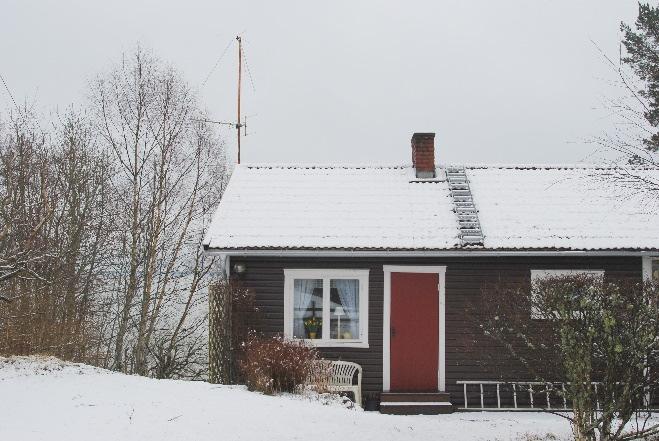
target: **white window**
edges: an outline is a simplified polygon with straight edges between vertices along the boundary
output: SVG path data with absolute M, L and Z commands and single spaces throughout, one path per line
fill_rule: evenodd
M 368 280 L 369 270 L 337 269 L 285 269 L 284 335 L 291 338 L 302 339 L 316 346 L 351 347 L 368 347 Z
M 644 257 L 642 262 L 643 270 L 643 276 L 645 280 L 650 280 L 659 283 L 659 258 L 648 257 Z
M 550 277 L 555 277 L 575 275 L 588 275 L 598 277 L 604 277 L 604 270 L 592 270 L 570 269 L 555 269 L 551 270 L 531 270 L 531 282 L 533 283 L 539 280 Z M 538 319 L 542 318 L 540 312 L 533 306 L 531 313 L 531 317 L 534 319 Z

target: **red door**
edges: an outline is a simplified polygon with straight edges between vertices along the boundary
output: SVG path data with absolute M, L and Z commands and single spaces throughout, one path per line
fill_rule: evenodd
M 390 391 L 438 391 L 438 372 L 439 340 L 438 330 L 439 312 L 438 273 L 391 273 L 390 366 Z

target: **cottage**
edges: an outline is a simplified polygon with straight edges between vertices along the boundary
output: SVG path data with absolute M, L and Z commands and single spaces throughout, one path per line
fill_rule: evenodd
M 502 278 L 536 277 L 564 271 L 594 271 L 617 277 L 659 277 L 659 207 L 656 199 L 645 197 L 634 179 L 626 179 L 623 169 L 591 166 L 488 165 L 468 166 L 437 165 L 434 133 L 415 133 L 412 138 L 412 166 L 284 165 L 237 165 L 204 241 L 205 252 L 226 256 L 226 271 L 242 278 L 247 286 L 254 289 L 263 318 L 260 331 L 306 340 L 317 347 L 326 358 L 358 362 L 363 368 L 364 392 L 380 392 L 390 411 L 440 411 L 449 402 L 458 407 L 467 407 L 467 395 L 475 394 L 474 408 L 486 405 L 479 398 L 478 386 L 502 377 L 502 371 L 487 366 L 494 350 L 492 343 L 479 333 L 476 321 L 469 317 L 468 305 L 481 295 L 483 284 Z M 510 381 L 524 379 L 523 369 L 510 359 L 503 374 Z M 659 182 L 659 169 L 636 170 Z M 467 391 L 465 382 L 474 382 L 476 389 Z M 484 399 L 499 399 L 492 392 Z

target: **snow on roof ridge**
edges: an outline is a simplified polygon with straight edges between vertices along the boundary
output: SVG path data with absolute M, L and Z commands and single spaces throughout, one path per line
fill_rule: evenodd
M 448 163 L 446 164 L 436 164 L 436 167 L 443 169 L 449 167 L 462 167 L 472 170 L 476 169 L 541 170 L 570 170 L 574 169 L 595 170 L 659 170 L 659 166 L 628 165 L 624 165 L 600 163 L 572 163 L 546 164 L 540 163 L 536 164 L 532 163 L 494 163 L 490 164 L 486 163 Z M 410 164 L 359 164 L 325 163 L 245 163 L 236 165 L 237 167 L 253 169 L 404 169 L 414 167 Z
M 400 169 L 411 168 L 412 164 L 362 164 L 320 163 L 245 163 L 236 165 L 244 168 L 263 169 Z
M 524 164 L 520 163 L 516 164 L 508 164 L 504 163 L 498 164 L 479 164 L 459 164 L 467 169 L 509 169 L 532 170 L 548 170 L 571 169 L 619 170 L 659 170 L 659 166 L 624 165 L 617 164 L 595 163 L 575 163 L 553 164 Z M 446 166 L 455 166 L 453 163 Z

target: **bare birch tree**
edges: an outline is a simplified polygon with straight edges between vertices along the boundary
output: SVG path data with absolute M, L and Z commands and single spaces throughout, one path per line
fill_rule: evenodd
M 115 246 L 112 252 L 115 269 L 113 303 L 116 307 L 112 333 L 114 350 L 112 367 L 118 370 L 145 375 L 169 376 L 178 375 L 173 366 L 187 363 L 180 361 L 205 351 L 184 348 L 183 339 L 196 348 L 202 340 L 198 332 L 206 318 L 198 316 L 196 306 L 206 291 L 212 260 L 205 259 L 201 251 L 200 242 L 205 220 L 218 200 L 227 178 L 222 146 L 209 127 L 199 121 L 204 118 L 193 94 L 177 72 L 144 50 L 139 49 L 93 83 L 92 102 L 97 130 L 104 146 L 117 166 L 117 172 L 112 180 L 112 191 L 117 201 L 116 226 L 113 239 Z
M 104 191 L 108 176 L 108 163 L 94 149 L 88 125 L 73 113 L 67 115 L 52 136 L 42 133 L 33 115 L 26 111 L 15 115 L 0 148 L 0 191 L 2 202 L 2 237 L 0 244 L 4 266 L 1 288 L 7 301 L 0 311 L 0 351 L 4 353 L 50 353 L 68 359 L 95 362 L 99 338 L 94 319 L 98 289 L 103 285 L 100 279 L 106 234 L 106 200 Z
M 166 378 L 202 378 L 207 371 L 207 295 L 209 283 L 215 278 L 213 260 L 202 253 L 201 241 L 206 224 L 224 189 L 228 176 L 222 143 L 206 120 L 193 93 L 176 71 L 140 48 L 91 84 L 90 112 L 70 112 L 54 124 L 50 133 L 42 130 L 35 115 L 24 110 L 12 115 L 7 125 L 0 127 L 0 354 L 45 353 L 127 372 Z
M 0 144 L 0 284 L 16 277 L 39 277 L 35 265 L 46 257 L 47 253 L 39 239 L 44 223 L 52 217 L 52 203 L 49 192 L 50 186 L 44 147 L 44 137 L 37 131 L 31 114 L 26 111 L 25 114 L 12 115 L 7 133 L 3 133 L 3 138 Z M 0 291 L 0 301 L 9 302 L 13 299 L 5 292 Z
M 621 22 L 622 39 L 617 60 L 606 54 L 600 47 L 596 45 L 605 63 L 615 75 L 614 84 L 618 87 L 619 95 L 606 100 L 605 106 L 612 113 L 616 124 L 614 130 L 593 139 L 594 143 L 602 147 L 607 151 L 616 153 L 617 168 L 610 176 L 617 185 L 635 192 L 644 192 L 656 202 L 659 198 L 659 179 L 656 174 L 648 171 L 659 168 L 659 71 L 659 7 L 648 4 L 639 3 L 639 12 L 634 27 Z

